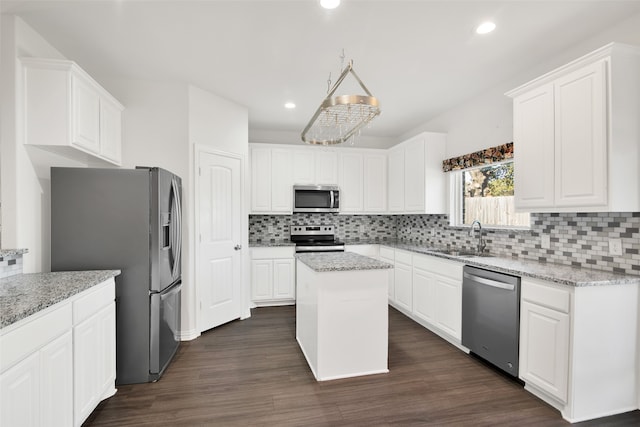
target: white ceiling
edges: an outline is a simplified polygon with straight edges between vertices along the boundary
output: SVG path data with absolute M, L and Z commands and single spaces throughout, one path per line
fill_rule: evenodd
M 90 73 L 126 78 L 138 78 L 191 84 L 248 107 L 250 131 L 301 131 L 326 94 L 329 72 L 334 80 L 340 73 L 340 55 L 343 48 L 348 59 L 353 59 L 355 70 L 381 104 L 382 113 L 363 134 L 371 137 L 392 138 L 397 137 L 491 87 L 633 14 L 640 13 L 640 1 L 517 1 L 406 1 L 344 0 L 338 9 L 327 11 L 320 8 L 317 0 L 261 1 L 186 0 L 142 1 L 129 0 L 107 1 L 22 1 L 2 0 L 0 12 L 18 15 L 68 58 L 77 62 Z M 474 34 L 474 26 L 487 19 L 494 20 L 498 27 L 494 33 L 483 36 Z M 294 101 L 299 107 L 293 111 L 283 109 L 285 101 Z

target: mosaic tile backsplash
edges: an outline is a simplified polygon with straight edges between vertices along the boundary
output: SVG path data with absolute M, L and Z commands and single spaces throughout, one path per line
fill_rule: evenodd
M 535 213 L 531 214 L 531 230 L 483 230 L 487 251 L 498 256 L 516 257 L 521 259 L 556 263 L 636 275 L 640 275 L 640 212 L 628 213 Z M 448 215 L 405 215 L 397 216 L 375 215 L 295 214 L 289 216 L 251 215 L 249 221 L 250 241 L 267 241 L 289 240 L 289 226 L 305 224 L 333 224 L 340 239 L 350 241 L 357 239 L 367 242 L 382 242 L 396 239 L 404 242 L 443 248 L 447 247 L 464 250 L 473 250 L 477 240 L 469 235 L 469 228 L 449 227 Z M 614 256 L 609 254 L 609 239 L 620 239 L 622 243 L 622 255 Z M 544 233 L 550 236 L 550 249 L 541 248 L 541 237 Z
M 20 253 L 19 255 L 14 255 L 0 256 L 0 278 L 8 277 L 19 274 L 22 274 L 23 270 L 23 257 Z

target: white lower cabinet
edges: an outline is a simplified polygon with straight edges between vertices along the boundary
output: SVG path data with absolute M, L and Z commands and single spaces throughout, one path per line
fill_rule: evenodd
M 578 422 L 638 409 L 637 358 L 638 332 L 638 285 L 582 286 L 572 287 L 523 277 L 521 293 L 520 342 L 520 377 L 525 383 L 525 389 L 557 408 L 565 419 L 571 422 Z
M 0 426 L 80 426 L 101 400 L 115 393 L 115 281 L 110 279 L 79 294 L 5 328 L 0 331 Z M 84 313 L 91 315 L 88 320 L 81 321 Z
M 252 301 L 256 306 L 278 305 L 295 304 L 295 272 L 294 247 L 275 247 L 271 248 L 251 248 L 251 295 Z
M 395 264 L 395 260 L 394 249 L 386 246 L 379 246 L 379 259 L 383 261 L 387 262 L 393 265 Z M 391 270 L 388 276 L 388 298 L 390 302 L 394 301 L 395 297 L 395 277 L 394 270 Z
M 413 305 L 412 272 L 411 257 L 411 253 L 406 251 L 395 249 L 394 280 L 395 290 L 394 299 L 392 303 L 395 307 L 406 313 L 411 313 Z

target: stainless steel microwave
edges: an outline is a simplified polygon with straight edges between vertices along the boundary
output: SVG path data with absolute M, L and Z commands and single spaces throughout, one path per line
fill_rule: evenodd
M 320 185 L 315 186 L 311 185 L 293 185 L 293 212 L 303 213 L 305 212 L 310 213 L 339 212 L 339 195 L 340 191 L 338 186 Z

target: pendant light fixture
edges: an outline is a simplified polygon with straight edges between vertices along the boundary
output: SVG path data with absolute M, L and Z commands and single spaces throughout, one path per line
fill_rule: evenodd
M 332 87 L 329 79 L 329 92 L 307 125 L 302 132 L 301 137 L 304 142 L 317 145 L 330 145 L 342 143 L 359 135 L 361 129 L 381 112 L 378 99 L 374 97 L 357 75 L 353 68 L 353 61 L 350 62 Z M 351 74 L 366 94 L 333 96 L 346 77 Z

